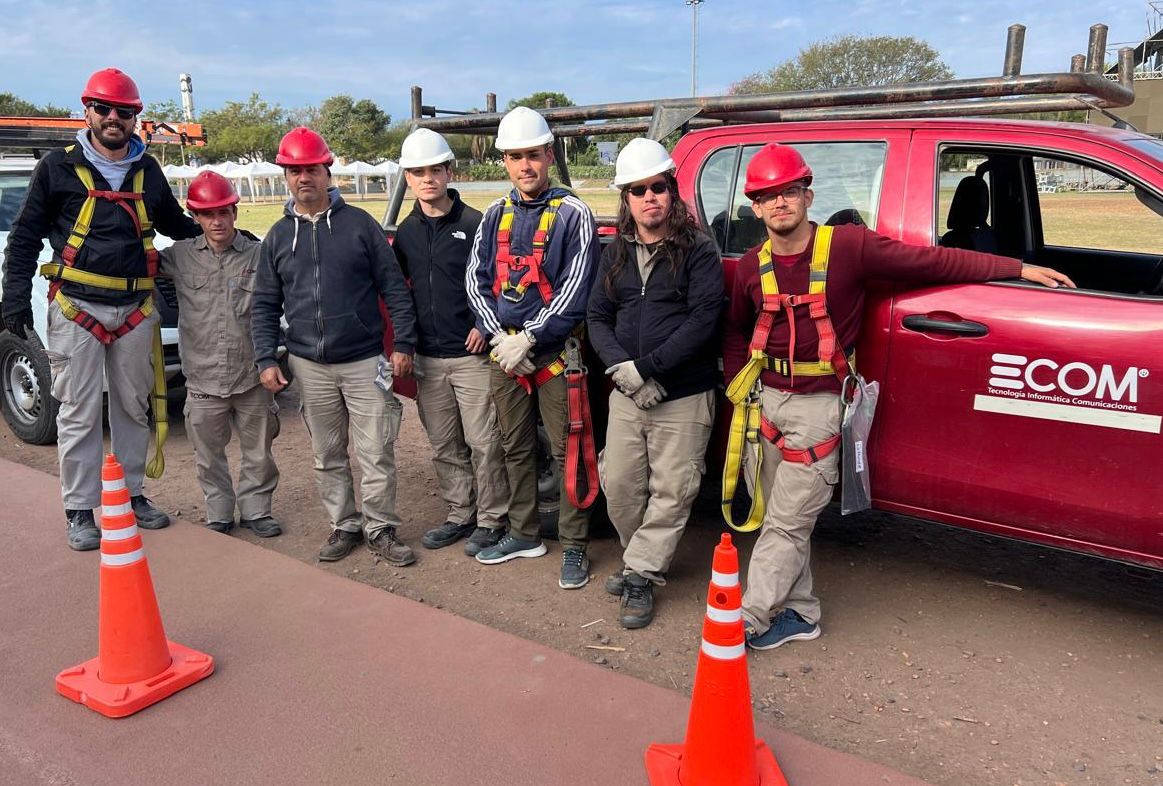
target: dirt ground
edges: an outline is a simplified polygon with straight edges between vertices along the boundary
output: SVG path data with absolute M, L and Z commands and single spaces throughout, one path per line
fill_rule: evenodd
M 989 786 L 1024 784 L 1163 784 L 1163 575 L 878 514 L 844 518 L 830 511 L 817 529 L 813 557 L 817 588 L 825 606 L 821 639 L 750 656 L 753 702 L 760 718 L 822 744 L 866 757 L 937 784 Z M 338 564 L 316 564 L 317 550 L 327 536 L 326 519 L 315 491 L 309 444 L 291 392 L 280 395 L 284 428 L 275 446 L 282 477 L 274 508 L 286 534 L 263 542 L 246 530 L 233 536 L 329 570 L 690 695 L 712 547 L 723 527 L 715 509 L 700 509 L 684 540 L 668 585 L 658 593 L 657 621 L 642 631 L 625 631 L 617 625 L 617 600 L 603 593 L 603 577 L 620 566 L 616 541 L 604 536 L 591 546 L 592 582 L 582 590 L 566 592 L 557 587 L 559 548 L 545 558 L 485 567 L 464 556 L 458 545 L 435 553 L 419 547 L 420 533 L 443 519 L 426 441 L 412 402 L 406 402 L 404 429 L 397 448 L 402 536 L 418 550 L 419 562 L 405 569 L 378 563 L 363 548 Z M 194 475 L 191 447 L 178 421 L 168 444 L 166 477 L 147 486 L 147 493 L 184 526 L 203 524 L 203 503 Z M 56 448 L 25 446 L 0 424 L 0 456 L 56 474 Z M 504 653 L 482 653 L 480 675 L 450 675 L 450 682 L 471 686 L 488 680 L 488 660 Z M 745 565 L 753 539 L 737 537 Z

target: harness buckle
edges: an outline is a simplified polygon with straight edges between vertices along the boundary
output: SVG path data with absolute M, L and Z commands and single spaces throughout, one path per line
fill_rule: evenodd
M 587 369 L 582 358 L 580 343 L 576 338 L 571 336 L 566 340 L 564 349 L 565 363 L 565 372 L 567 375 L 580 373 L 584 375 L 588 373 Z
M 508 288 L 502 286 L 501 291 L 501 297 L 509 302 L 516 304 L 522 302 L 525 292 L 518 287 L 509 286 Z M 510 292 L 515 292 L 515 295 L 511 295 Z

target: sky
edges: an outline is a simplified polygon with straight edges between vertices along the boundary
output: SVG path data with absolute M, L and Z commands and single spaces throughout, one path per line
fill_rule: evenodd
M 179 98 L 178 74 L 191 73 L 197 110 L 216 108 L 228 100 L 244 100 L 253 92 L 288 109 L 315 104 L 339 92 L 373 100 L 398 120 L 408 115 L 410 85 L 423 86 L 425 103 L 448 109 L 483 107 L 485 92 L 497 92 L 499 106 L 539 90 L 562 91 L 579 104 L 690 95 L 692 10 L 683 0 L 540 0 L 419 0 L 336 0 L 308 3 L 292 0 L 247 0 L 142 4 L 101 0 L 0 0 L 0 92 L 11 92 L 29 101 L 79 109 L 79 92 L 91 71 L 114 64 L 135 78 L 147 103 Z M 815 0 L 704 0 L 698 11 L 698 93 L 722 95 L 741 77 L 776 66 L 815 41 L 838 35 L 910 35 L 929 42 L 959 77 L 1000 75 L 1008 26 L 1015 22 L 1027 25 L 1023 73 L 1065 71 L 1072 54 L 1086 52 L 1089 25 L 1100 22 L 1110 26 L 1108 42 L 1139 42 L 1146 34 L 1149 8 L 1146 0 L 973 0 Z

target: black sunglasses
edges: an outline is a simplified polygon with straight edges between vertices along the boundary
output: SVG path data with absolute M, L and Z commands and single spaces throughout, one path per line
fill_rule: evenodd
M 136 116 L 137 112 L 134 109 L 125 107 L 115 107 L 105 104 L 97 102 L 90 102 L 87 106 L 101 117 L 107 117 L 110 113 L 116 111 L 117 117 L 123 120 L 129 120 Z
M 648 190 L 657 195 L 660 195 L 668 191 L 668 184 L 664 181 L 657 181 L 647 185 L 637 185 L 629 186 L 627 190 L 632 195 L 636 197 L 641 197 L 645 195 Z

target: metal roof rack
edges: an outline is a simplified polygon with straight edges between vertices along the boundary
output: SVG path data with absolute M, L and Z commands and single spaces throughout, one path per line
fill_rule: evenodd
M 972 116 L 1052 111 L 1104 109 L 1128 106 L 1134 99 L 1133 83 L 1134 55 L 1131 47 L 1120 48 L 1117 81 L 1103 76 L 1108 26 L 1099 23 L 1090 28 L 1087 55 L 1073 55 L 1069 72 L 1021 75 L 1025 25 L 1010 25 L 1001 75 L 995 77 L 746 95 L 677 98 L 538 109 L 555 133 L 555 156 L 561 181 L 571 184 L 561 142 L 562 137 L 622 133 L 641 133 L 660 141 L 678 129 L 688 130 L 743 123 Z M 487 94 L 485 113 L 445 110 L 423 104 L 421 87 L 412 87 L 412 128 L 424 127 L 443 133 L 493 135 L 504 113 L 496 112 L 495 93 Z M 406 189 L 404 178 L 400 178 L 391 196 L 384 224 L 394 230 Z

